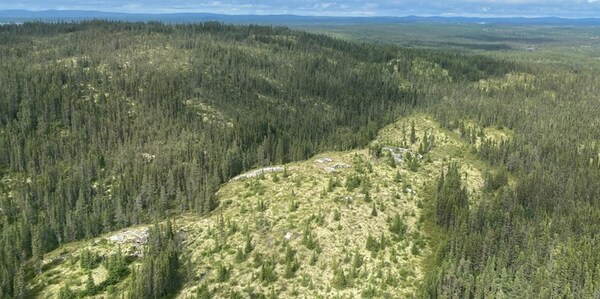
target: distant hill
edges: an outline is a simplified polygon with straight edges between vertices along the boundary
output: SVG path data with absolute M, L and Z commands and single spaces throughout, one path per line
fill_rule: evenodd
M 217 21 L 235 24 L 263 24 L 286 25 L 319 24 L 351 24 L 374 23 L 419 23 L 484 24 L 527 25 L 561 25 L 584 26 L 600 26 L 600 18 L 580 18 L 576 19 L 553 17 L 529 18 L 522 17 L 512 18 L 486 18 L 464 17 L 442 17 L 438 16 L 428 17 L 413 16 L 397 17 L 341 17 L 319 16 L 277 15 L 233 15 L 202 13 L 145 14 L 74 10 L 52 10 L 38 11 L 16 10 L 0 10 L 0 23 L 17 23 L 29 21 L 55 22 L 60 21 L 77 21 L 95 19 L 126 21 L 159 21 L 169 23 L 189 23 L 211 21 Z

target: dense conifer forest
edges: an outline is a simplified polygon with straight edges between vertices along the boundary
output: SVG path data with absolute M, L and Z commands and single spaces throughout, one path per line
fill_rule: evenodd
M 437 237 L 417 296 L 425 298 L 592 298 L 600 293 L 600 169 L 597 67 L 582 68 L 520 62 L 477 55 L 357 43 L 280 27 L 236 26 L 213 23 L 179 25 L 94 21 L 76 23 L 0 25 L 0 298 L 29 298 L 28 280 L 43 272 L 44 255 L 67 243 L 90 239 L 117 229 L 154 222 L 140 266 L 131 271 L 124 268 L 129 261 L 119 255 L 103 262 L 114 280 L 131 277 L 131 298 L 161 298 L 176 293 L 184 280 L 177 238 L 169 222 L 163 225 L 157 223 L 184 213 L 208 215 L 221 204 L 215 194 L 223 183 L 249 169 L 307 159 L 323 151 L 354 149 L 367 146 L 380 129 L 401 117 L 416 113 L 429 113 L 446 129 L 459 131 L 474 156 L 485 162 L 487 170 L 481 198 L 473 198 L 460 181 L 465 179 L 458 164 L 452 163 L 441 173 L 434 173 L 437 183 L 427 187 L 432 191 L 424 208 L 431 226 L 424 232 Z M 497 140 L 485 136 L 482 127 L 506 128 L 515 132 L 512 138 Z M 94 295 L 100 286 L 89 280 L 86 295 Z M 289 270 L 294 276 L 294 252 L 289 248 Z M 77 296 L 65 287 L 61 297 Z M 269 262 L 262 265 L 268 282 Z M 197 294 L 210 296 L 209 286 Z M 423 141 L 428 135 L 410 137 Z

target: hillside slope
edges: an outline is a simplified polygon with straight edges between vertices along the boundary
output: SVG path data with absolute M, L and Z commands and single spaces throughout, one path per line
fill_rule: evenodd
M 312 297 L 410 295 L 427 298 L 464 296 L 502 298 L 594 298 L 600 291 L 600 178 L 599 131 L 600 91 L 597 53 L 575 42 L 582 37 L 595 46 L 596 35 L 561 39 L 566 49 L 536 51 L 512 61 L 521 51 L 492 55 L 510 60 L 433 51 L 353 43 L 284 28 L 226 25 L 215 23 L 176 25 L 94 21 L 78 23 L 0 25 L 0 298 L 58 297 L 69 298 L 80 296 L 150 298 L 177 296 L 260 297 L 273 294 L 289 298 L 303 290 Z M 401 119 L 397 126 L 380 131 L 394 120 L 417 112 L 427 113 L 452 133 L 435 133 L 435 141 L 421 132 L 427 118 L 415 116 L 416 133 L 411 134 L 412 119 Z M 236 176 L 269 165 L 281 173 L 231 181 Z M 414 151 L 427 152 L 422 159 L 408 159 L 402 126 Z M 396 147 L 396 156 L 386 157 L 384 147 Z M 389 164 L 394 158 L 406 160 L 398 169 Z M 571 29 L 557 32 L 556 38 L 576 32 Z
M 442 170 L 452 161 L 458 162 L 469 195 L 475 203 L 483 187 L 483 166 L 470 155 L 470 146 L 458 137 L 458 133 L 443 129 L 427 115 L 418 115 L 400 119 L 381 130 L 368 149 L 322 153 L 308 160 L 250 172 L 237 177 L 221 187 L 217 194 L 220 206 L 205 218 L 187 214 L 172 217 L 173 226 L 180 241 L 182 265 L 180 269 L 185 281 L 177 297 L 188 298 L 207 293 L 220 297 L 276 294 L 280 298 L 291 298 L 300 296 L 328 298 L 338 296 L 353 298 L 360 296 L 402 298 L 415 296 L 423 275 L 423 267 L 432 256 L 431 245 L 438 239 L 430 233 L 435 231 L 425 214 L 426 206 L 432 204 L 432 190 Z M 150 226 L 143 225 L 87 241 L 69 244 L 46 256 L 43 273 L 32 280 L 32 287 L 42 299 L 65 291 L 65 282 L 73 293 L 85 294 L 88 276 L 81 260 L 91 255 L 106 260 L 120 252 L 127 257 L 129 272 L 140 263 L 139 257 Z M 94 263 L 90 271 L 97 289 L 94 294 L 120 294 L 130 289 L 130 274 L 109 285 L 105 283 L 108 269 L 105 263 Z M 415 143 L 411 144 L 411 127 L 414 122 Z M 509 137 L 508 132 L 496 131 L 497 136 Z M 425 144 L 430 150 L 424 153 Z
M 451 83 L 467 84 L 504 75 L 515 67 L 511 64 L 479 56 L 467 57 L 427 51 L 353 43 L 284 28 L 257 26 L 233 26 L 210 22 L 201 24 L 167 25 L 154 22 L 142 23 L 88 21 L 79 23 L 0 25 L 0 141 L 0 292 L 6 297 L 28 297 L 29 278 L 40 271 L 45 254 L 69 243 L 95 238 L 109 232 L 185 213 L 205 215 L 217 208 L 216 189 L 235 176 L 254 168 L 304 160 L 320 152 L 365 147 L 382 127 L 420 107 L 427 107 L 441 98 L 427 96 L 431 87 Z

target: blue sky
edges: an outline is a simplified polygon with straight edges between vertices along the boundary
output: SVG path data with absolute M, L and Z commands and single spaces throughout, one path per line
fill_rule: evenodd
M 427 16 L 431 15 L 452 16 L 527 16 L 600 17 L 600 0 L 456 0 L 434 1 L 398 0 L 351 0 L 347 1 L 325 0 L 209 0 L 205 1 L 189 0 L 36 0 L 0 0 L 0 10 L 11 9 L 44 10 L 50 9 L 73 10 L 98 10 L 115 12 L 144 13 L 202 12 L 232 14 L 287 14 L 310 15 L 349 16 L 395 16 L 418 15 Z

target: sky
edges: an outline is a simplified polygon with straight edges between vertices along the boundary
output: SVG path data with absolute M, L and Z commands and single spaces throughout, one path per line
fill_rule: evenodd
M 600 0 L 449 0 L 441 1 L 393 0 L 350 0 L 346 1 L 324 0 L 224 0 L 78 0 L 0 0 L 0 10 L 20 9 L 31 10 L 96 10 L 112 12 L 141 13 L 177 13 L 198 12 L 228 14 L 285 14 L 327 16 L 405 16 L 409 15 L 432 16 L 512 17 L 517 16 L 535 17 L 548 16 L 573 17 L 600 17 Z

